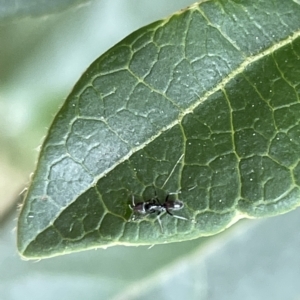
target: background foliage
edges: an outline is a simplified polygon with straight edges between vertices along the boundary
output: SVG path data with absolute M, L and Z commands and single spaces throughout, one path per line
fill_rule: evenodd
M 299 293 L 295 281 L 299 276 L 296 250 L 299 246 L 299 215 L 297 211 L 287 215 L 257 223 L 255 227 L 249 222 L 209 241 L 196 240 L 186 243 L 156 246 L 148 251 L 145 247 L 135 248 L 116 247 L 112 249 L 76 254 L 37 263 L 20 261 L 15 249 L 15 239 L 12 230 L 15 226 L 14 215 L 9 215 L 0 209 L 7 218 L 2 220 L 0 234 L 1 270 L 0 291 L 5 299 L 24 299 L 27 295 L 32 299 L 53 299 L 54 295 L 63 299 L 78 299 L 86 296 L 90 299 L 102 297 L 120 299 L 151 298 L 153 294 L 160 295 L 164 299 L 187 296 L 194 299 L 218 299 L 222 296 L 233 299 L 253 299 L 253 292 L 257 293 L 256 299 L 270 296 L 274 299 L 292 298 Z M 4 46 L 1 56 L 1 80 L 4 84 L 1 90 L 1 180 L 2 186 L 1 203 L 7 203 L 6 199 L 15 197 L 22 188 L 22 183 L 27 181 L 27 175 L 33 169 L 34 153 L 33 149 L 37 147 L 61 101 L 67 95 L 73 84 L 84 70 L 96 57 L 129 33 L 143 25 L 160 18 L 188 4 L 176 3 L 177 9 L 159 1 L 166 10 L 158 10 L 162 15 L 156 15 L 158 4 L 150 10 L 147 2 L 139 9 L 150 14 L 147 20 L 143 14 L 135 13 L 141 2 L 125 8 L 124 2 L 94 3 L 90 6 L 42 19 L 28 19 L 8 24 L 1 28 L 1 40 Z M 108 25 L 101 27 L 98 22 L 101 16 L 108 16 Z M 113 39 L 104 43 L 103 33 Z M 111 20 L 118 20 L 120 25 L 112 24 Z M 125 20 L 136 22 L 129 25 Z M 61 295 L 56 295 L 59 288 Z M 126 18 L 124 12 L 128 12 Z

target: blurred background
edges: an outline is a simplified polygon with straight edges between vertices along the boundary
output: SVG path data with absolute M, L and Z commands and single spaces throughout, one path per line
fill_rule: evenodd
M 6 20 L 0 23 L 0 299 L 57 299 L 178 299 L 300 299 L 300 258 L 298 254 L 300 247 L 300 210 L 274 218 L 262 220 L 242 221 L 223 233 L 213 237 L 186 242 L 152 247 L 116 247 L 105 250 L 87 251 L 36 262 L 21 260 L 17 253 L 15 232 L 18 204 L 21 200 L 19 195 L 29 182 L 38 156 L 38 149 L 54 116 L 85 69 L 98 57 L 123 38 L 140 27 L 167 16 L 178 10 L 190 5 L 193 1 L 181 0 L 174 1 L 166 0 L 104 0 L 83 2 L 83 5 L 45 16 Z

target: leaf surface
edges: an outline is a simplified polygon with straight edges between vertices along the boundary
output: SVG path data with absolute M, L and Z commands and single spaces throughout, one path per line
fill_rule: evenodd
M 300 165 L 298 155 L 300 149 L 299 104 L 300 56 L 300 7 L 295 1 L 209 1 L 195 5 L 165 20 L 159 21 L 134 32 L 94 62 L 79 80 L 52 124 L 41 151 L 38 165 L 19 217 L 18 236 L 18 247 L 21 254 L 27 257 L 46 257 L 96 247 L 104 247 L 120 244 L 130 245 L 151 244 L 186 240 L 218 233 L 243 217 L 268 217 L 289 211 L 299 206 Z M 153 198 L 156 190 L 162 203 L 167 194 L 181 190 L 179 197 L 184 203 L 184 208 L 175 213 L 196 222 L 177 219 L 165 214 L 161 217 L 164 233 L 162 233 L 155 217 L 142 218 L 135 222 L 129 222 L 131 197 L 135 195 L 136 202 Z

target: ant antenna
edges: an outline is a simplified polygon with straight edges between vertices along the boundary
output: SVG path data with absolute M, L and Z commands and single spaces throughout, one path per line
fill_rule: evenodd
M 174 173 L 175 169 L 181 160 L 183 158 L 184 154 L 182 154 L 177 161 L 174 166 L 166 180 L 162 186 L 161 188 L 162 190 L 172 175 Z
M 132 195 L 132 206 L 133 208 L 135 206 L 134 197 L 134 195 Z M 131 208 L 131 205 L 129 205 L 130 206 Z

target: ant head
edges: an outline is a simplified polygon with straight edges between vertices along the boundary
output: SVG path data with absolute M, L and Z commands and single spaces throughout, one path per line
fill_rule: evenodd
M 171 200 L 173 201 L 167 201 L 165 204 L 166 208 L 169 210 L 176 210 L 174 211 L 182 209 L 184 206 L 183 202 L 179 200 L 173 200 L 175 201 Z
M 174 208 L 172 209 L 177 210 L 178 210 L 182 209 L 184 205 L 182 201 L 178 200 L 175 200 L 174 203 Z

